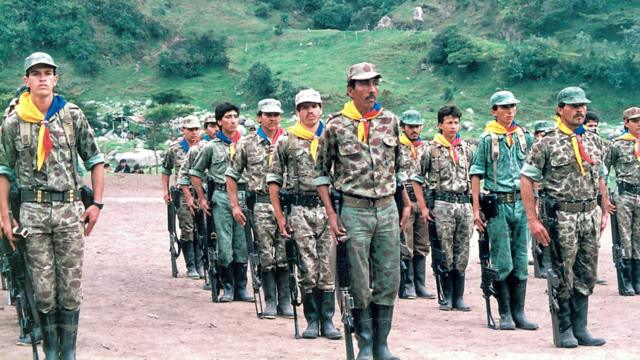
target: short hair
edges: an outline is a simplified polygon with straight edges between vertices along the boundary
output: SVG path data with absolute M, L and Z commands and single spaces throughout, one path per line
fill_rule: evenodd
M 557 107 L 562 108 L 564 108 L 566 104 L 563 102 L 559 102 L 557 106 Z
M 588 111 L 585 116 L 584 124 L 585 123 L 589 121 L 596 122 L 594 123 L 599 124 L 600 120 L 598 114 L 592 111 Z
M 460 119 L 462 115 L 461 111 L 457 106 L 453 105 L 446 105 L 439 109 L 437 115 L 438 124 L 444 123 L 443 122 L 445 117 L 448 116 L 452 116 L 452 117 Z
M 29 75 L 29 71 L 36 67 L 39 68 L 48 68 L 53 69 L 53 74 L 56 75 L 57 75 L 57 68 L 53 66 L 46 64 L 41 63 L 39 64 L 35 64 L 27 69 L 25 72 L 25 76 L 27 76 Z
M 297 105 L 296 106 L 296 111 L 299 111 L 300 110 L 300 106 L 306 103 L 313 104 L 317 104 L 321 109 L 322 107 L 322 103 L 308 102 L 303 102 Z
M 224 117 L 224 115 L 230 111 L 236 111 L 240 116 L 240 112 L 238 107 L 228 102 L 224 102 L 217 105 L 214 111 L 215 113 L 215 119 L 219 121 L 220 120 Z

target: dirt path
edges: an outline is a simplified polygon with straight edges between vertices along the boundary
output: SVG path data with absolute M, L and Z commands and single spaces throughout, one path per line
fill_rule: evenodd
M 180 261 L 180 278 L 171 278 L 164 206 L 161 200 L 161 189 L 158 177 L 150 175 L 108 176 L 105 200 L 105 208 L 93 235 L 85 241 L 84 301 L 82 305 L 78 349 L 80 359 L 313 359 L 344 359 L 344 341 L 294 340 L 292 320 L 257 320 L 252 303 L 211 304 L 208 292 L 200 290 L 201 282 L 184 278 L 184 264 Z M 479 265 L 477 259 L 477 244 L 473 239 L 465 299 L 473 307 L 470 313 L 438 311 L 436 300 L 403 300 L 397 302 L 392 333 L 389 340 L 393 353 L 403 359 L 480 358 L 517 358 L 521 359 L 564 358 L 625 359 L 640 358 L 637 324 L 640 319 L 640 297 L 622 297 L 617 294 L 615 271 L 611 261 L 611 240 L 608 231 L 603 239 L 599 263 L 601 276 L 609 281 L 609 285 L 597 287 L 591 301 L 589 324 L 593 333 L 606 338 L 607 345 L 597 348 L 557 349 L 553 348 L 546 294 L 546 281 L 530 277 L 527 300 L 528 317 L 540 324 L 540 330 L 531 332 L 521 331 L 500 332 L 486 329 L 484 305 L 479 286 Z M 0 313 L 0 359 L 27 359 L 31 357 L 30 348 L 15 346 L 18 330 L 14 307 L 5 305 L 6 291 L 0 291 L 2 306 Z M 497 317 L 497 306 L 494 300 L 492 306 Z M 433 288 L 433 278 L 429 277 L 429 286 Z M 305 322 L 301 318 L 300 327 L 304 328 Z

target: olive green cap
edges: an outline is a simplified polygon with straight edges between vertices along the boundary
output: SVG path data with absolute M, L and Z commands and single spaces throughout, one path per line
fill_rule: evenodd
M 493 107 L 499 105 L 503 105 L 516 104 L 520 102 L 520 101 L 516 99 L 512 92 L 508 91 L 498 91 L 492 95 L 489 102 L 490 102 L 490 107 Z
M 562 103 L 567 104 L 584 104 L 591 103 L 591 101 L 587 99 L 586 94 L 584 90 L 578 87 L 568 87 L 561 90 L 557 95 L 557 100 L 558 104 Z
M 424 120 L 419 112 L 415 110 L 408 110 L 404 112 L 403 112 L 401 116 L 401 122 L 402 124 L 411 125 L 422 125 L 424 124 Z
M 534 133 L 541 132 L 547 132 L 553 129 L 554 128 L 554 124 L 549 121 L 543 120 L 544 121 L 539 121 L 535 123 L 534 128 Z
M 24 64 L 24 70 L 25 72 L 35 65 L 41 64 L 45 64 L 55 68 L 59 67 L 55 63 L 53 59 L 49 54 L 42 52 L 34 52 L 25 59 Z

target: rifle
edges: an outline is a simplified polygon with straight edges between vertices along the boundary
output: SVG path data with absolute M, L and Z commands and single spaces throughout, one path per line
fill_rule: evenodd
M 609 216 L 611 216 L 612 247 L 612 257 L 616 268 L 618 289 L 619 294 L 624 296 L 628 294 L 634 294 L 634 291 L 627 291 L 627 289 L 633 290 L 632 285 L 627 279 L 632 279 L 631 272 L 632 271 L 631 266 L 628 266 L 627 261 L 629 258 L 623 246 L 619 231 L 619 225 L 617 217 L 617 212 L 615 212 Z M 614 199 L 613 194 L 609 192 L 609 198 L 612 205 L 616 205 Z
M 352 313 L 354 306 L 354 301 L 349 292 L 350 282 L 350 277 L 347 253 L 346 241 L 348 241 L 348 235 L 341 239 L 337 239 L 337 268 L 339 291 L 339 303 L 341 306 L 341 320 L 344 326 L 345 338 L 345 343 L 347 360 L 354 360 L 355 358 L 352 335 L 354 331 L 354 321 Z M 338 221 L 338 226 L 342 227 L 340 217 L 342 206 L 342 193 L 332 188 L 331 195 L 332 205 L 337 215 Z
M 168 228 L 170 240 L 170 246 L 169 250 L 171 258 L 171 265 L 172 277 L 176 278 L 178 274 L 178 271 L 176 259 L 179 257 L 181 250 L 179 242 L 177 237 L 176 226 L 176 210 L 179 205 L 179 190 L 173 186 L 170 188 L 170 192 L 172 200 L 167 204 L 167 210 Z
M 438 304 L 442 305 L 446 304 L 444 297 L 442 284 L 444 278 L 449 276 L 449 272 L 444 266 L 446 259 L 446 255 L 439 239 L 435 221 L 428 221 L 428 228 L 429 238 L 431 245 L 431 249 L 432 267 L 436 283 L 437 299 L 438 297 Z M 434 210 L 435 202 L 435 189 L 430 189 L 425 191 L 425 196 L 426 204 L 430 211 Z
M 556 263 L 560 264 L 561 275 L 559 274 L 550 266 L 547 267 L 547 288 L 549 307 L 552 323 L 553 341 L 555 347 L 561 347 L 560 338 L 560 327 L 558 317 L 560 306 L 558 299 L 558 293 L 560 292 L 561 282 L 560 276 L 562 276 L 565 284 L 567 283 L 563 260 L 560 250 L 557 243 L 557 232 L 556 205 L 556 201 L 543 194 L 540 198 L 540 209 L 539 213 L 542 221 L 550 236 L 551 242 L 543 251 L 551 259 L 550 252 L 553 251 L 556 259 Z
M 299 267 L 299 254 L 295 242 L 292 229 L 289 225 L 288 221 L 291 211 L 291 197 L 288 191 L 280 188 L 279 193 L 280 202 L 287 220 L 287 228 L 289 228 L 290 234 L 290 238 L 285 241 L 285 249 L 288 268 L 288 274 L 291 302 L 293 306 L 294 322 L 294 336 L 296 340 L 301 338 L 299 331 L 297 308 L 301 303 L 298 299 L 298 290 L 295 272 L 296 267 Z
M 493 286 L 494 282 L 497 278 L 498 274 L 496 270 L 491 267 L 489 244 L 488 236 L 486 232 L 478 232 L 479 236 L 478 240 L 479 248 L 479 255 L 481 267 L 481 287 L 485 301 L 487 323 L 487 327 L 496 330 L 497 328 L 492 314 L 491 303 L 491 296 L 496 296 L 496 292 Z
M 260 292 L 261 282 L 259 274 L 260 270 L 260 261 L 259 256 L 254 247 L 253 232 L 253 225 L 252 221 L 253 217 L 253 208 L 255 204 L 255 194 L 251 192 L 247 191 L 243 210 L 246 220 L 244 228 L 248 254 L 249 264 L 251 269 L 252 281 L 252 286 L 254 294 L 256 316 L 261 319 L 264 318 L 262 298 Z
M 206 235 L 204 241 L 206 245 L 206 251 L 203 251 L 203 257 L 205 257 L 205 272 L 208 276 L 209 283 L 208 284 L 211 295 L 212 302 L 218 302 L 219 287 L 219 269 L 217 243 L 217 235 L 215 231 L 215 224 L 212 216 L 214 204 L 213 201 L 213 194 L 214 192 L 213 181 L 210 180 L 207 185 L 207 190 L 206 194 L 210 210 L 210 215 L 203 214 L 204 218 Z M 205 282 L 205 290 L 207 284 Z
M 409 276 L 408 271 L 409 269 L 406 262 L 411 260 L 409 257 L 409 251 L 407 247 L 406 238 L 404 231 L 400 230 L 400 248 L 401 252 L 400 267 L 400 277 L 399 296 L 402 300 L 408 298 L 408 295 L 406 291 L 406 285 L 408 281 Z M 404 204 L 402 195 L 403 187 L 398 185 L 394 195 L 400 219 L 402 216 L 403 208 Z
M 537 244 L 535 240 L 531 240 L 531 248 L 533 260 L 534 270 L 534 274 L 535 278 L 546 278 L 545 260 L 543 252 Z

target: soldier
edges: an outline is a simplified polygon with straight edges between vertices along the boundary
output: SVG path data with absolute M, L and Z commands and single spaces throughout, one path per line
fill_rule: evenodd
M 487 230 L 490 246 L 491 264 L 498 272 L 495 286 L 499 308 L 501 330 L 513 330 L 517 327 L 526 330 L 536 330 L 538 325 L 527 320 L 524 310 L 528 269 L 528 249 L 529 236 L 524 209 L 521 202 L 519 173 L 533 141 L 533 136 L 515 122 L 518 101 L 510 91 L 498 91 L 490 97 L 491 113 L 495 120 L 487 123 L 476 150 L 470 172 L 472 185 L 474 222 L 479 231 Z M 480 182 L 484 177 L 484 189 L 497 199 L 497 215 L 489 219 L 484 219 L 480 213 Z
M 551 122 L 542 120 L 544 121 L 538 121 L 534 126 L 534 135 L 535 139 L 537 139 L 545 136 L 547 132 L 553 129 L 553 125 Z
M 329 227 L 335 239 L 346 242 L 351 285 L 349 289 L 354 301 L 353 315 L 355 332 L 359 350 L 358 359 L 397 359 L 388 351 L 387 338 L 391 328 L 394 304 L 400 281 L 400 248 L 399 243 L 400 233 L 398 213 L 394 199 L 397 184 L 406 182 L 406 175 L 398 143 L 399 131 L 398 120 L 393 113 L 385 110 L 376 102 L 381 75 L 376 70 L 374 64 L 360 63 L 350 67 L 347 80 L 347 95 L 353 100 L 348 102 L 340 113 L 332 115 L 321 138 L 313 184 L 317 187 L 327 214 Z M 332 184 L 342 195 L 341 213 L 337 214 L 332 205 L 328 187 Z M 403 215 L 404 221 L 411 210 L 407 193 L 403 191 L 406 206 Z M 341 219 L 343 227 L 338 224 L 338 215 Z
M 587 130 L 599 135 L 600 134 L 599 127 L 600 120 L 598 114 L 592 111 L 588 111 L 585 116 L 584 126 L 586 130 Z
M 616 206 L 612 206 L 613 211 L 617 212 L 618 230 L 624 250 L 628 258 L 623 259 L 627 268 L 633 269 L 625 275 L 625 283 L 632 285 L 624 290 L 627 295 L 640 295 L 640 107 L 632 107 L 625 110 L 623 114 L 625 133 L 613 140 L 606 157 L 605 163 L 608 171 L 612 166 L 616 171 L 617 193 L 613 194 Z
M 582 126 L 589 101 L 583 90 L 577 87 L 567 87 L 557 94 L 556 127 L 535 143 L 521 171 L 521 185 L 523 201 L 525 205 L 528 225 L 535 240 L 543 246 L 551 246 L 552 269 L 559 275 L 561 282 L 557 295 L 559 309 L 557 313 L 560 333 L 560 347 L 574 347 L 578 345 L 597 346 L 605 344 L 605 339 L 593 338 L 587 328 L 588 298 L 595 285 L 598 254 L 597 239 L 599 233 L 606 226 L 607 214 L 597 206 L 598 188 L 603 195 L 603 209 L 607 209 L 609 205 L 604 177 L 606 170 L 604 166 L 602 141 L 597 135 L 587 131 Z M 555 226 L 547 229 L 538 219 L 533 194 L 533 182 L 541 182 L 541 208 L 552 209 Z
M 227 185 L 234 219 L 244 226 L 246 219 L 239 205 L 237 194 L 237 183 L 242 176 L 246 176 L 248 183 L 248 190 L 255 195 L 255 206 L 253 211 L 256 248 L 260 256 L 261 274 L 266 307 L 263 314 L 266 319 L 273 319 L 277 315 L 292 318 L 293 314 L 289 284 L 284 239 L 276 234 L 278 228 L 273 207 L 270 201 L 266 176 L 273 158 L 276 144 L 280 136 L 284 134 L 284 130 L 280 126 L 280 119 L 282 112 L 280 101 L 273 99 L 263 99 L 258 102 L 258 110 L 257 115 L 260 126 L 256 133 L 251 133 L 242 139 L 238 144 L 238 148 L 225 174 L 227 178 Z
M 30 90 L 22 94 L 15 110 L 9 114 L 2 127 L 0 154 L 0 212 L 3 233 L 15 247 L 13 225 L 8 202 L 10 180 L 15 179 L 21 192 L 20 224 L 30 232 L 29 238 L 24 244 L 26 250 L 27 264 L 34 280 L 35 296 L 41 324 L 46 359 L 75 359 L 79 312 L 82 295 L 81 280 L 84 236 L 89 236 L 103 207 L 102 201 L 104 174 L 104 158 L 96 144 L 93 131 L 83 113 L 76 105 L 66 102 L 63 97 L 54 93 L 58 78 L 56 72 L 57 66 L 48 54 L 37 51 L 26 58 L 24 68 L 25 74 L 24 83 Z M 81 179 L 77 171 L 78 156 L 82 159 L 86 168 L 90 169 L 93 189 L 93 201 L 84 208 L 80 196 Z
M 407 271 L 404 291 L 405 297 L 410 299 L 416 297 L 431 299 L 435 299 L 435 294 L 428 291 L 426 287 L 426 258 L 429 254 L 430 248 L 427 225 L 420 218 L 420 211 L 412 185 L 410 181 L 404 184 L 412 205 L 412 211 L 403 231 L 406 244 L 402 246 L 407 255 L 404 260 Z M 421 141 L 420 134 L 424 126 L 424 121 L 420 113 L 414 110 L 409 110 L 402 113 L 400 124 L 402 131 L 399 139 L 402 146 L 401 151 L 406 160 L 411 166 L 410 174 L 418 172 L 420 156 L 429 149 L 429 143 Z M 420 192 L 424 191 L 423 187 Z
M 181 129 L 183 136 L 171 143 L 166 153 L 162 166 L 162 173 L 161 178 L 164 194 L 163 198 L 166 203 L 172 201 L 170 190 L 170 178 L 172 173 L 172 169 L 175 169 L 176 181 L 180 168 L 185 160 L 187 153 L 191 147 L 197 144 L 200 140 L 199 134 L 200 124 L 197 116 L 188 116 L 183 119 Z M 200 248 L 194 245 L 194 216 L 188 206 L 185 198 L 181 196 L 179 202 L 181 206 L 177 209 L 177 213 L 180 229 L 180 244 L 187 269 L 187 277 L 197 279 L 202 278 L 198 270 L 202 271 L 202 267 L 201 256 L 196 256 L 195 250 Z
M 225 173 L 230 162 L 230 158 L 235 154 L 237 144 L 241 136 L 237 130 L 239 110 L 235 105 L 226 102 L 218 105 L 215 109 L 215 118 L 220 127 L 213 140 L 204 145 L 188 172 L 197 194 L 200 208 L 208 214 L 211 210 L 217 236 L 218 260 L 220 267 L 220 274 L 223 287 L 223 294 L 220 298 L 220 302 L 230 302 L 235 300 L 250 302 L 254 300 L 246 291 L 247 281 L 248 255 L 245 234 L 243 228 L 233 220 L 225 178 Z M 208 180 L 209 186 L 208 191 L 213 191 L 212 201 L 213 209 L 209 208 L 202 183 Z M 238 188 L 244 193 L 245 180 L 243 177 Z
M 305 338 L 315 338 L 320 335 L 333 339 L 341 339 L 341 334 L 334 326 L 332 320 L 335 310 L 335 277 L 333 271 L 335 267 L 335 246 L 332 241 L 330 232 L 326 228 L 326 214 L 315 188 L 312 184 L 314 167 L 320 138 L 325 126 L 321 120 L 322 110 L 322 101 L 319 93 L 312 89 L 306 89 L 299 92 L 295 98 L 296 113 L 300 120 L 293 126 L 287 129 L 287 135 L 279 139 L 267 179 L 271 200 L 280 232 L 284 237 L 293 237 L 297 245 L 300 260 L 299 269 L 304 315 L 307 322 L 307 329 L 301 334 Z M 287 178 L 286 187 L 291 203 L 291 209 L 287 220 L 283 215 L 279 192 L 284 183 L 285 173 Z

